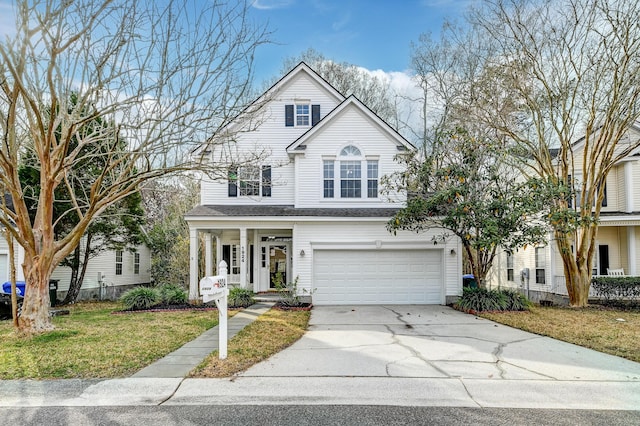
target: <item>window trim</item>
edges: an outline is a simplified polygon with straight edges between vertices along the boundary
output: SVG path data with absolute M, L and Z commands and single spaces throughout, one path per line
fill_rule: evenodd
M 311 111 L 312 109 L 310 103 L 304 102 L 296 102 L 294 105 L 294 127 L 311 127 Z M 306 109 L 306 112 L 299 112 L 299 109 Z M 303 122 L 301 124 L 301 118 Z
M 123 250 L 116 250 L 115 255 L 115 275 L 119 275 L 117 276 L 123 275 Z
M 359 147 L 353 143 L 348 143 L 341 148 L 338 156 L 322 156 L 322 198 L 337 200 L 379 200 L 380 164 L 378 156 L 366 156 Z M 352 178 L 345 175 L 345 171 L 349 166 L 353 166 L 353 171 L 360 177 Z
M 546 255 L 545 246 L 535 247 L 535 283 L 545 285 L 546 283 Z M 541 254 L 541 256 L 538 255 L 539 251 Z
M 134 251 L 134 274 L 138 275 L 139 273 L 140 275 L 140 253 L 136 251 L 135 253 Z
M 506 263 L 507 277 L 507 281 L 511 282 L 515 282 L 514 273 L 514 258 L 513 253 L 509 252 L 505 252 L 506 254 Z

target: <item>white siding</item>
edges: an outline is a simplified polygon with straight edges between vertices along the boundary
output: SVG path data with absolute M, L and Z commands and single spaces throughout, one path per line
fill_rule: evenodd
M 633 161 L 633 173 L 632 171 L 633 178 L 633 182 L 630 186 L 629 184 L 628 187 L 633 188 L 633 207 L 635 212 L 640 211 L 640 166 L 637 161 Z
M 363 198 L 357 199 L 339 199 L 339 187 L 335 188 L 336 198 L 323 198 L 323 156 L 338 156 L 342 148 L 348 145 L 354 145 L 360 150 L 363 156 L 378 160 L 379 176 L 399 170 L 399 164 L 392 159 L 398 152 L 396 145 L 383 130 L 373 123 L 360 111 L 353 104 L 343 110 L 339 117 L 332 117 L 331 121 L 309 140 L 303 155 L 297 156 L 296 162 L 298 193 L 296 207 L 373 207 L 388 206 L 388 200 L 381 196 L 377 199 L 366 199 L 366 186 L 362 188 Z M 335 174 L 339 179 L 339 168 L 336 164 Z M 366 163 L 362 171 L 364 177 L 366 177 Z
M 272 166 L 272 177 L 273 185 L 271 197 L 228 197 L 228 189 L 227 180 L 223 178 L 215 182 L 206 179 L 202 181 L 201 204 L 205 205 L 226 204 L 238 205 L 260 203 L 276 205 L 294 205 L 295 190 L 294 167 L 285 149 L 311 127 L 285 127 L 285 104 L 295 104 L 296 100 L 307 100 L 311 104 L 319 104 L 321 119 L 339 104 L 337 99 L 314 81 L 307 73 L 301 72 L 278 92 L 275 98 L 266 105 L 261 112 L 258 127 L 250 132 L 243 132 L 236 135 L 237 142 L 233 149 L 238 151 L 231 158 L 236 161 L 264 151 L 269 157 L 261 162 Z M 220 154 L 216 153 L 214 157 Z
M 2 264 L 0 267 L 0 285 L 9 280 L 11 271 L 9 257 L 9 246 L 4 235 L 5 234 L 0 234 L 0 256 L 1 254 L 0 261 Z M 21 246 L 14 242 L 14 248 L 16 275 L 16 281 L 24 281 L 24 272 L 22 268 L 22 260 L 24 257 L 24 252 Z
M 142 245 L 137 247 L 137 250 L 140 255 L 140 269 L 139 274 L 134 274 L 134 254 L 127 250 L 123 250 L 123 262 L 122 275 L 116 275 L 115 258 L 115 251 L 108 251 L 104 252 L 90 260 L 83 282 L 82 289 L 94 289 L 99 287 L 98 282 L 98 273 L 102 272 L 105 276 L 104 282 L 108 287 L 115 286 L 128 285 L 146 283 L 150 283 L 150 251 L 148 247 Z M 69 287 L 71 272 L 70 268 L 64 267 L 57 267 L 51 278 L 60 280 L 58 290 L 61 291 L 67 291 Z

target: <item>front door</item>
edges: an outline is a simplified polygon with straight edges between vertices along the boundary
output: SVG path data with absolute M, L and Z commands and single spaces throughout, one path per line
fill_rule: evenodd
M 609 262 L 609 254 L 608 245 L 599 245 L 598 248 L 599 271 L 596 271 L 601 275 L 607 275 L 609 267 L 610 267 Z
M 277 287 L 278 282 L 283 285 L 286 285 L 287 281 L 287 245 L 283 244 L 271 244 L 268 246 L 269 276 L 269 287 L 273 289 Z

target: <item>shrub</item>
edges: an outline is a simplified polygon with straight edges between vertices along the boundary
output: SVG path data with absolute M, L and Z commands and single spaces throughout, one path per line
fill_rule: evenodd
M 233 308 L 245 308 L 254 304 L 255 302 L 254 297 L 252 290 L 236 287 L 230 289 L 228 299 L 228 307 Z
M 640 277 L 610 277 L 605 276 L 601 277 L 592 277 L 592 286 L 597 296 L 603 298 L 605 303 L 614 304 L 622 304 L 625 302 L 631 304 L 640 304 Z
M 504 294 L 506 302 L 506 308 L 503 310 L 512 311 L 522 311 L 527 310 L 534 304 L 523 295 L 516 291 L 512 290 L 502 290 L 503 295 Z
M 301 300 L 301 297 L 298 293 L 297 284 L 298 286 L 298 277 L 296 277 L 294 281 L 289 283 L 285 285 L 282 283 L 282 279 L 278 279 L 276 276 L 275 284 L 276 288 L 280 291 L 280 299 L 278 302 L 280 305 L 288 307 L 297 307 L 302 306 L 307 304 Z M 313 294 L 313 290 L 309 291 L 303 288 L 303 293 Z
M 136 310 L 147 309 L 159 303 L 161 299 L 159 293 L 155 288 L 143 287 L 136 287 L 126 292 L 121 296 L 120 301 L 124 304 L 126 309 Z
M 514 291 L 508 290 L 491 290 L 484 288 L 463 288 L 463 294 L 456 304 L 460 309 L 469 310 L 480 312 L 485 311 L 519 311 L 526 310 L 531 306 L 531 302 L 524 296 Z
M 165 284 L 159 288 L 159 293 L 161 302 L 165 304 L 172 305 L 178 305 L 182 304 L 187 303 L 188 297 L 186 292 L 181 286 L 174 284 Z

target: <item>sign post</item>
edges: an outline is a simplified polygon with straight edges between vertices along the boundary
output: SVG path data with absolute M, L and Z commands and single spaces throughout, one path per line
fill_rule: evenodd
M 202 278 L 199 283 L 199 289 L 205 303 L 214 300 L 218 309 L 219 315 L 219 322 L 218 326 L 219 332 L 219 359 L 226 359 L 227 355 L 227 342 L 228 338 L 227 315 L 228 296 L 227 279 L 227 263 L 223 260 L 219 265 L 218 270 L 220 274 L 216 276 L 206 277 Z

